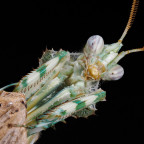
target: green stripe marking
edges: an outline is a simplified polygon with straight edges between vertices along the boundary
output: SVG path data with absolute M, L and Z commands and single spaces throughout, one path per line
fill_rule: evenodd
M 66 110 L 62 111 L 61 112 L 60 114 L 63 116 L 66 115 Z
M 104 99 L 106 95 L 106 93 L 107 92 L 103 91 L 94 95 L 98 96 L 94 102 L 98 102 Z
M 57 56 L 58 56 L 60 60 L 68 53 L 65 51 L 60 51 Z
M 72 101 L 77 104 L 76 109 L 77 110 L 84 108 L 86 106 L 85 102 L 78 100 L 74 100 L 76 101 Z
M 27 82 L 27 78 L 26 78 L 22 80 L 22 84 L 24 88 L 25 87 L 28 85 Z
M 46 68 L 47 66 L 45 64 L 43 65 L 35 71 L 40 72 L 40 77 L 43 77 L 46 72 Z

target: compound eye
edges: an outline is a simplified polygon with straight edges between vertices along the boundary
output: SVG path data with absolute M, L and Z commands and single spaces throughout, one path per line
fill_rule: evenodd
M 93 36 L 89 38 L 87 42 L 89 47 L 93 48 L 93 47 L 95 43 L 95 38 L 94 37 L 96 36 Z
M 112 67 L 108 73 L 108 76 L 109 80 L 118 80 L 124 75 L 124 71 L 123 67 L 119 65 L 114 65 L 116 66 Z
M 101 53 L 104 47 L 104 42 L 102 37 L 98 35 L 93 35 L 95 36 L 92 36 L 88 39 L 86 47 L 85 46 L 86 51 L 88 54 L 97 55 Z

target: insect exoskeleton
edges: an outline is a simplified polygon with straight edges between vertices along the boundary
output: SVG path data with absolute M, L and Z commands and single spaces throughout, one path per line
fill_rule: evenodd
M 123 67 L 117 64 L 118 65 L 113 66 L 110 70 L 103 75 L 102 80 L 120 80 L 118 79 L 122 78 L 123 74 L 124 76 L 124 71 Z
M 93 35 L 95 36 L 92 36 L 88 39 L 85 47 L 84 48 L 84 53 L 86 60 L 86 66 L 87 71 L 85 72 L 87 76 L 93 79 L 98 80 L 100 79 L 101 75 L 102 72 L 105 71 L 104 65 L 99 61 L 98 55 L 103 51 L 104 47 L 104 41 L 102 37 L 98 35 Z
M 98 70 L 95 65 L 89 65 L 88 68 L 89 75 L 96 80 L 99 79 L 100 79 L 100 74 Z
M 84 49 L 84 53 L 85 52 L 87 56 L 93 56 L 91 55 L 95 56 L 102 52 L 102 51 L 104 47 L 104 41 L 102 37 L 98 35 L 93 35 L 95 36 L 91 36 L 87 41 L 87 43 Z
M 95 64 L 88 65 L 87 72 L 88 70 L 88 73 L 93 79 L 98 80 L 100 79 L 102 74 L 106 71 L 106 68 L 103 63 L 99 60 L 98 59 L 95 63 Z

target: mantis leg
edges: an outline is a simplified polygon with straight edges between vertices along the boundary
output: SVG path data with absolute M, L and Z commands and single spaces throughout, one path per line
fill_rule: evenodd
M 82 96 L 75 99 L 71 101 L 66 102 L 48 111 L 47 111 L 42 115 L 38 116 L 36 122 L 35 120 L 35 125 L 31 126 L 31 129 L 29 129 L 28 134 L 29 135 L 31 135 L 35 133 L 39 132 L 52 126 L 59 122 L 64 120 L 68 117 L 72 116 L 75 113 L 83 110 L 91 105 L 96 104 L 96 103 L 105 99 L 106 94 L 104 90 L 99 89 L 98 91 L 90 94 L 83 94 Z

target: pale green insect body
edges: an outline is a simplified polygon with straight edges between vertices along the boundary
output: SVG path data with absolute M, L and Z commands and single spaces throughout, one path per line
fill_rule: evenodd
M 124 73 L 121 66 L 117 65 L 120 59 L 124 57 L 127 53 L 138 51 L 143 51 L 144 49 L 140 49 L 123 52 L 119 54 L 118 53 L 122 45 L 121 43 L 113 43 L 115 44 L 107 45 L 103 46 L 103 50 L 94 58 L 92 57 L 95 55 L 92 55 L 86 59 L 85 53 L 79 53 L 76 60 L 69 59 L 69 52 L 64 52 L 67 54 L 62 58 L 57 59 L 57 56 L 49 58 L 49 60 L 45 62 L 51 64 L 52 66 L 52 62 L 55 62 L 53 70 L 48 75 L 43 78 L 43 84 L 39 84 L 38 88 L 37 86 L 34 94 L 32 95 L 30 90 L 25 93 L 28 97 L 27 98 L 27 107 L 28 105 L 27 112 L 28 110 L 27 121 L 28 135 L 29 135 L 28 139 L 32 142 L 36 139 L 38 133 L 48 128 L 65 119 L 70 116 L 86 117 L 94 113 L 95 109 L 91 108 L 95 104 L 100 101 L 101 101 L 106 97 L 106 93 L 102 90 L 98 91 L 98 84 L 101 79 L 106 80 L 116 80 L 122 77 Z M 90 65 L 94 65 L 94 68 L 101 70 L 104 66 L 105 70 L 101 74 L 99 79 L 94 79 L 92 76 L 85 80 L 85 71 L 89 69 L 86 67 Z M 32 77 L 36 75 L 40 78 L 40 72 L 38 76 L 37 74 L 39 70 L 42 74 L 45 70 L 47 68 L 43 66 L 47 65 L 44 63 L 41 67 L 28 77 L 27 78 L 33 82 L 36 81 Z M 91 74 L 88 70 L 87 75 Z M 56 54 L 62 51 L 58 52 L 53 52 Z M 23 79 L 19 85 L 25 80 Z M 44 54 L 42 58 L 46 56 Z M 94 59 L 91 61 L 88 59 Z M 18 89 L 15 90 L 19 91 Z
M 102 73 L 101 78 L 97 80 L 89 79 L 85 80 L 84 72 L 86 68 L 85 60 L 85 56 L 80 52 L 76 61 L 67 61 L 63 66 L 61 61 L 57 65 L 54 70 L 57 70 L 60 64 L 61 69 L 57 76 L 53 77 L 49 80 L 47 79 L 45 84 L 30 98 L 29 98 L 27 102 L 28 108 L 27 125 L 28 129 L 28 134 L 31 138 L 31 135 L 36 134 L 48 128 L 65 119 L 70 116 L 75 115 L 78 117 L 85 117 L 93 114 L 95 110 L 90 108 L 93 105 L 105 98 L 105 92 L 101 90 L 98 90 L 98 85 L 92 90 L 88 90 L 88 87 L 91 88 L 94 82 L 97 84 L 99 83 L 100 79 L 107 80 L 116 80 L 122 77 L 124 73 L 122 68 L 116 63 L 127 54 L 131 52 L 138 51 L 142 51 L 143 49 L 134 50 L 125 52 L 118 54 L 118 52 L 123 44 L 114 44 L 110 45 L 105 45 L 103 50 L 98 56 L 94 64 L 95 64 L 99 58 L 99 61 L 106 67 L 106 71 Z M 57 87 L 60 87 L 61 84 L 62 88 L 57 91 Z M 54 92 L 53 96 L 51 94 Z M 64 85 L 62 86 L 62 82 Z M 111 74 L 114 73 L 114 75 Z
M 95 109 L 91 108 L 95 104 L 100 101 L 104 100 L 106 96 L 105 92 L 101 90 L 98 90 L 98 84 L 101 79 L 106 80 L 116 80 L 122 77 L 124 73 L 122 68 L 117 64 L 121 58 L 122 58 L 127 54 L 131 52 L 139 51 L 143 51 L 144 49 L 140 49 L 123 52 L 119 54 L 118 53 L 122 45 L 123 44 L 115 44 L 109 45 L 105 45 L 101 51 L 95 59 L 93 59 L 93 63 L 88 60 L 86 64 L 86 60 L 85 54 L 81 53 L 79 54 L 77 59 L 73 60 L 69 59 L 69 53 L 70 52 L 66 52 L 68 55 L 67 55 L 55 63 L 55 66 L 53 70 L 49 75 L 49 76 L 44 78 L 46 82 L 39 86 L 39 88 L 31 97 L 27 99 L 28 112 L 27 121 L 27 125 L 29 138 L 32 142 L 39 132 L 48 128 L 65 119 L 70 116 L 86 117 L 94 113 Z M 92 76 L 85 80 L 85 71 L 90 64 L 93 64 L 97 69 L 102 66 L 105 67 L 105 71 L 101 73 L 100 78 L 95 80 Z M 53 62 L 57 57 L 51 57 L 47 63 Z M 43 72 L 45 68 L 40 67 L 41 71 Z M 93 56 L 87 58 L 90 59 L 95 55 L 90 55 Z M 89 76 L 90 74 L 88 71 L 87 73 Z M 30 95 L 29 92 L 27 91 L 28 95 Z M 54 53 L 59 53 L 58 51 Z M 35 76 L 35 74 L 37 73 L 33 72 Z M 34 76 L 31 74 L 32 78 Z M 100 64 L 97 63 L 100 61 Z M 42 56 L 45 57 L 45 55 Z
M 99 88 L 99 82 L 102 80 L 118 80 L 124 75 L 124 71 L 122 67 L 118 63 L 122 58 L 128 54 L 133 52 L 144 51 L 144 48 L 137 49 L 119 52 L 123 45 L 122 41 L 131 25 L 132 18 L 135 11 L 135 7 L 137 4 L 137 0 L 134 0 L 133 3 L 129 21 L 123 34 L 119 41 L 115 43 L 105 45 L 102 37 L 98 35 L 95 35 L 89 38 L 83 50 L 83 52 L 79 53 L 72 53 L 61 50 L 59 52 L 52 50 L 46 50 L 39 62 L 39 68 L 35 70 L 23 78 L 16 86 L 14 91 L 23 93 L 26 95 L 27 105 L 27 119 L 25 127 L 29 128 L 28 129 L 28 143 L 33 144 L 38 138 L 39 133 L 43 130 L 55 125 L 57 123 L 64 120 L 68 117 L 72 116 L 81 117 L 87 117 L 95 113 L 95 105 L 97 102 L 105 100 L 106 92 Z

